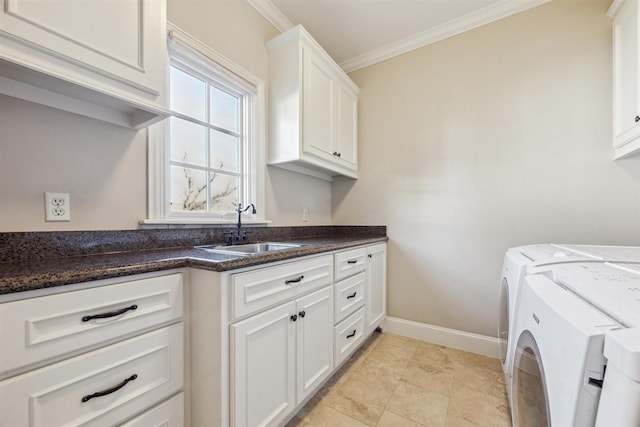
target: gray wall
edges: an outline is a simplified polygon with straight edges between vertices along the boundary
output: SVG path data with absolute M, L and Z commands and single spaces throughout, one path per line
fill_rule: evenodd
M 390 239 L 388 313 L 392 316 L 496 337 L 499 273 L 505 248 L 532 243 L 563 242 L 640 245 L 640 159 L 611 162 L 611 21 L 605 16 L 610 0 L 556 0 L 545 5 L 352 73 L 351 78 L 360 86 L 359 149 L 359 181 L 339 180 L 333 187 L 333 224 L 387 224 Z
M 541 242 L 640 244 L 640 158 L 611 162 L 611 24 L 605 13 L 610 0 L 556 0 L 551 3 L 353 73 L 352 77 L 360 87 L 360 179 L 330 183 L 275 168 L 267 168 L 265 212 L 275 225 L 334 224 L 387 224 L 389 235 L 389 315 L 487 335 L 495 335 L 499 272 L 504 250 L 510 246 Z M 0 96 L 0 231 L 135 229 L 146 216 L 146 131 L 136 132 L 10 98 Z M 169 0 L 168 19 L 267 82 L 267 56 L 263 44 L 278 32 L 244 1 Z M 44 223 L 43 191 L 71 192 L 72 223 Z M 311 222 L 301 223 L 301 207 L 310 207 Z
M 72 114 L 6 97 L 0 95 L 0 232 L 17 231 L 136 229 L 139 221 L 147 218 L 147 177 L 146 130 L 136 132 Z M 168 19 L 255 75 L 268 82 L 268 57 L 263 43 L 280 33 L 245 1 L 168 0 Z M 265 178 L 265 206 L 259 207 L 275 225 L 331 225 L 331 183 L 268 166 Z M 44 221 L 44 191 L 70 193 L 72 222 L 48 223 Z M 310 222 L 302 222 L 302 207 L 309 208 Z

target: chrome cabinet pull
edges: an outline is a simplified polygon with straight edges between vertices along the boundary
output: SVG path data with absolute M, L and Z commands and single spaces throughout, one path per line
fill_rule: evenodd
M 83 403 L 88 401 L 94 398 L 105 396 L 113 393 L 119 390 L 129 383 L 129 382 L 133 381 L 138 378 L 137 374 L 133 374 L 115 387 L 99 392 L 83 396 L 81 400 Z
M 285 281 L 285 284 L 298 283 L 303 279 L 304 279 L 304 275 L 300 275 L 298 278 L 294 279 L 290 279 Z
M 93 315 L 86 316 L 82 317 L 82 322 L 87 322 L 94 319 L 102 319 L 106 318 L 115 317 L 125 313 L 128 311 L 132 311 L 137 309 L 139 307 L 135 304 L 130 306 L 116 311 L 105 313 Z

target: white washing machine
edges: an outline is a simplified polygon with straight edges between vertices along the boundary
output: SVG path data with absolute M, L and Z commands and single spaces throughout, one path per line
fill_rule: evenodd
M 595 422 L 606 362 L 603 353 L 605 333 L 620 328 L 619 324 L 570 291 L 559 285 L 544 274 L 527 276 L 521 286 L 519 304 L 515 319 L 513 340 L 517 343 L 513 363 L 511 414 L 514 426 L 552 426 L 556 427 L 593 426 Z
M 640 265 L 635 264 L 613 263 L 576 263 L 555 265 L 548 269 L 545 274 L 555 282 L 565 287 L 625 327 L 630 328 L 640 328 Z
M 499 314 L 498 333 L 502 366 L 505 376 L 508 398 L 511 399 L 510 381 L 515 343 L 510 343 L 509 337 L 513 335 L 513 320 L 515 315 L 518 290 L 522 281 L 526 275 L 532 272 L 540 272 L 559 264 L 582 262 L 627 262 L 630 269 L 634 267 L 633 263 L 637 263 L 640 275 L 640 247 L 557 244 L 538 244 L 511 248 L 506 251 L 501 272 L 501 280 L 499 300 Z
M 610 246 L 588 245 L 562 245 L 555 245 L 557 246 L 576 253 L 585 255 L 598 257 L 612 261 L 621 262 L 640 262 L 640 246 Z
M 558 264 L 541 268 L 526 277 L 520 290 L 514 328 L 515 347 L 513 365 L 511 410 L 515 426 L 532 425 L 618 427 L 640 427 L 640 265 L 632 263 L 587 262 Z
M 510 380 L 512 373 L 512 366 L 515 343 L 510 340 L 513 335 L 513 321 L 515 317 L 516 303 L 520 286 L 525 277 L 532 269 L 555 265 L 559 263 L 587 261 L 603 262 L 602 258 L 596 255 L 590 255 L 574 251 L 565 245 L 545 244 L 539 244 L 511 248 L 506 251 L 501 272 L 501 281 L 499 299 L 499 315 L 498 334 L 500 345 L 500 353 L 509 403 L 511 399 Z

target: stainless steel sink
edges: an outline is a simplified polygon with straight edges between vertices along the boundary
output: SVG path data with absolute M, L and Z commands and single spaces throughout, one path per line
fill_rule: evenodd
M 229 246 L 219 245 L 198 246 L 195 248 L 206 250 L 212 252 L 230 255 L 248 256 L 261 254 L 304 246 L 303 244 L 291 243 L 267 242 L 259 242 L 261 243 L 246 244 Z

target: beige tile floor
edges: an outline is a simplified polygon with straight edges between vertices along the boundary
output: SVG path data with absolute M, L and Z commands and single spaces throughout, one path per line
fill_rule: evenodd
M 287 425 L 287 427 L 302 426 L 361 427 L 367 426 L 388 427 L 438 426 L 449 427 L 486 426 L 511 426 L 501 367 L 499 360 L 386 333 L 376 333 L 311 400 Z

